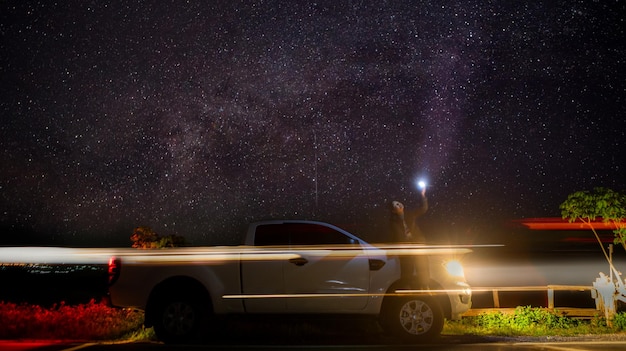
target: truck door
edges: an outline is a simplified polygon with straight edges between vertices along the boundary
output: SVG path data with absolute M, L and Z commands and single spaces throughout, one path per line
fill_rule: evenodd
M 283 262 L 284 286 L 287 295 L 286 306 L 288 311 L 294 313 L 331 312 L 344 312 L 357 311 L 365 308 L 368 301 L 369 277 L 369 261 L 365 251 L 358 243 L 348 236 L 341 232 L 329 227 L 313 223 L 283 223 L 284 229 L 289 232 L 290 242 L 290 253 L 296 256 Z
M 369 275 L 369 261 L 365 251 L 353 239 L 341 232 L 329 227 L 315 223 L 287 222 L 258 225 L 255 234 L 255 246 L 268 253 L 267 259 L 247 259 L 242 254 L 242 293 L 248 296 L 244 301 L 246 311 L 250 313 L 272 313 L 351 312 L 365 308 L 368 301 Z
M 295 256 L 289 256 L 289 234 L 283 229 L 281 224 L 258 225 L 255 234 L 255 247 L 262 248 L 267 255 L 266 259 L 250 259 L 250 255 L 241 255 L 242 293 L 250 297 L 243 300 L 247 313 L 282 313 L 286 311 L 287 300 L 285 296 L 284 275 L 283 271 L 286 260 Z

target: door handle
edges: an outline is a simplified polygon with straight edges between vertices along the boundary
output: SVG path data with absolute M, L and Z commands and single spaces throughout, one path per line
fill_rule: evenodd
M 298 258 L 293 258 L 289 259 L 289 262 L 296 265 L 297 266 L 302 266 L 309 262 L 308 261 L 306 258 L 300 257 L 296 257 Z

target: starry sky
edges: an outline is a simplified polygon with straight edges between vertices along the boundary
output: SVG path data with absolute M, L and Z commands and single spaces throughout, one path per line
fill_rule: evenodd
M 623 192 L 626 142 L 625 2 L 617 0 L 481 1 L 118 1 L 9 1 L 0 2 L 0 243 L 78 246 L 129 246 L 133 227 L 147 225 L 162 235 L 179 234 L 195 245 L 238 242 L 248 222 L 268 218 L 300 218 L 330 221 L 372 241 L 385 240 L 388 201 L 398 199 L 410 206 L 420 204 L 415 180 L 427 179 L 430 210 L 420 221 L 426 235 L 472 241 L 493 224 L 526 217 L 560 216 L 559 205 L 571 192 L 602 186 Z

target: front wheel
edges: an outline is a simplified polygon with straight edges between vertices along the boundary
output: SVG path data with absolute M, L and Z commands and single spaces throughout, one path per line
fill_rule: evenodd
M 404 341 L 412 343 L 421 343 L 429 341 L 439 337 L 444 325 L 444 316 L 441 308 L 434 298 L 425 296 L 412 296 L 408 297 L 395 297 L 385 306 L 382 316 L 382 321 L 383 327 Z

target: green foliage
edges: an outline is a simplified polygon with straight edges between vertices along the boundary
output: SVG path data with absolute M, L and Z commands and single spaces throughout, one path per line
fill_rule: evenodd
M 140 226 L 135 228 L 130 238 L 133 243 L 132 246 L 134 248 L 140 248 L 144 249 L 149 248 L 154 248 L 153 243 L 158 240 L 158 235 L 149 227 L 144 226 Z
M 486 312 L 474 317 L 465 317 L 459 321 L 447 321 L 444 330 L 444 334 L 463 335 L 533 336 L 567 336 L 597 334 L 618 333 L 626 331 L 626 313 L 622 312 L 615 315 L 612 327 L 608 327 L 603 317 L 597 317 L 591 320 L 584 320 L 566 317 L 562 315 L 557 311 L 552 312 L 541 308 L 519 307 L 512 313 L 503 313 L 498 311 Z
M 521 331 L 536 328 L 568 328 L 576 325 L 577 320 L 564 317 L 543 309 L 527 307 L 518 307 L 513 314 L 506 314 L 499 312 L 486 313 L 478 316 L 476 321 L 477 325 L 488 329 L 501 328 L 507 328 L 512 330 Z
M 132 342 L 149 341 L 154 341 L 158 340 L 153 328 L 146 328 L 143 326 L 141 326 L 133 330 L 118 339 Z
M 514 323 L 519 329 L 530 328 L 541 326 L 547 328 L 568 328 L 577 325 L 578 320 L 564 317 L 543 309 L 527 307 L 519 307 L 515 310 L 514 317 Z
M 156 248 L 177 247 L 185 245 L 185 240 L 183 237 L 175 235 L 172 235 L 168 236 L 159 238 L 157 242 Z
M 617 313 L 614 317 L 612 321 L 612 323 L 613 327 L 619 330 L 621 330 L 626 331 L 626 313 Z
M 510 325 L 510 318 L 505 315 L 504 313 L 496 311 L 497 312 L 483 313 L 475 317 L 475 322 L 477 326 L 489 329 L 499 328 Z
M 186 243 L 184 237 L 175 235 L 161 237 L 153 231 L 150 227 L 144 226 L 135 228 L 130 238 L 131 239 L 133 248 L 148 249 L 158 249 L 172 247 L 184 246 Z
M 569 219 L 571 221 L 578 219 L 594 220 L 600 217 L 604 222 L 613 221 L 619 221 L 626 218 L 626 196 L 610 189 L 598 187 L 600 188 L 595 188 L 593 192 L 585 191 L 579 191 L 569 195 L 566 201 L 561 204 L 560 207 L 563 218 Z
M 613 231 L 615 235 L 614 244 L 621 244 L 626 250 L 626 227 L 623 227 L 623 226 Z
M 621 244 L 626 250 L 626 228 L 623 222 L 626 217 L 626 195 L 614 191 L 610 189 L 598 187 L 593 192 L 585 191 L 579 191 L 569 195 L 567 199 L 560 206 L 562 217 L 572 222 L 576 220 L 581 220 L 586 223 L 596 220 L 601 220 L 606 223 L 612 223 L 614 226 L 615 244 Z

